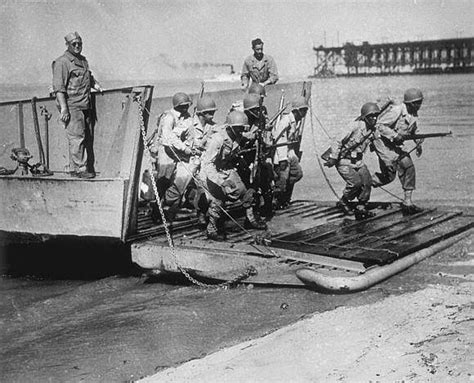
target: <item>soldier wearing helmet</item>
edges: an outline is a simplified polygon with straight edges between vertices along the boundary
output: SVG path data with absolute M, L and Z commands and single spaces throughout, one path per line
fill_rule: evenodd
M 418 112 L 421 106 L 423 99 L 423 95 L 420 89 L 415 88 L 411 88 L 405 91 L 403 103 L 393 105 L 384 113 L 378 118 L 374 143 L 374 148 L 379 159 L 380 171 L 372 175 L 372 186 L 377 187 L 385 185 L 393 181 L 398 173 L 398 175 L 404 191 L 404 199 L 401 205 L 403 214 L 408 215 L 414 214 L 423 210 L 412 203 L 412 193 L 416 186 L 416 175 L 414 165 L 409 153 L 403 149 L 403 142 L 405 137 L 415 133 L 417 129 L 417 122 Z M 422 153 L 422 140 L 415 140 L 416 147 L 416 154 L 419 158 Z
M 246 58 L 243 64 L 241 75 L 241 86 L 245 89 L 249 86 L 250 82 L 264 86 L 274 84 L 278 81 L 278 72 L 276 64 L 272 56 L 267 55 L 263 53 L 263 41 L 259 38 L 252 40 L 252 49 L 254 53 Z
M 152 144 L 150 150 L 156 157 L 156 177 L 159 194 L 167 208 L 166 212 L 169 220 L 173 220 L 180 205 L 181 199 L 192 177 L 190 173 L 195 173 L 199 165 L 199 161 L 196 157 L 196 151 L 193 146 L 195 137 L 192 118 L 188 111 L 192 102 L 189 96 L 185 93 L 179 92 L 172 97 L 172 102 L 173 108 L 165 112 L 158 118 L 157 125 L 157 130 Z M 159 219 L 158 212 L 155 205 L 154 213 L 151 215 L 155 219 Z
M 205 150 L 208 141 L 213 134 L 220 129 L 213 120 L 217 107 L 213 98 L 208 95 L 204 95 L 196 101 L 196 111 L 193 122 L 195 138 L 194 141 L 194 146 L 198 152 L 197 156 L 201 157 L 201 153 Z M 204 228 L 207 224 L 206 217 L 206 213 L 208 206 L 208 202 L 206 198 L 204 189 L 199 182 L 195 184 L 191 183 L 193 187 L 188 190 L 188 194 L 192 196 L 193 204 L 196 210 L 199 226 Z M 200 178 L 200 173 L 197 171 L 197 177 Z
M 248 127 L 248 121 L 247 117 L 244 113 L 237 111 L 232 111 L 227 117 L 224 127 L 212 135 L 204 152 L 201 158 L 202 162 L 201 167 L 201 177 L 205 182 L 207 196 L 210 201 L 208 212 L 208 217 L 209 221 L 206 230 L 207 237 L 214 240 L 221 240 L 225 239 L 220 219 L 223 215 L 223 210 L 227 201 L 236 201 L 241 200 L 246 212 L 246 218 L 245 227 L 262 230 L 266 229 L 266 225 L 258 221 L 253 214 L 254 194 L 252 190 L 248 190 L 237 172 L 235 164 L 237 159 L 238 153 L 241 150 L 242 134 Z
M 370 102 L 364 104 L 361 109 L 361 115 L 349 125 L 350 132 L 343 138 L 335 141 L 332 146 L 329 157 L 324 165 L 329 167 L 336 166 L 337 171 L 345 181 L 346 185 L 341 198 L 336 205 L 342 212 L 349 215 L 354 214 L 349 206 L 349 202 L 357 198 L 358 202 L 354 211 L 356 219 L 363 219 L 375 215 L 367 209 L 367 204 L 369 200 L 371 192 L 371 185 L 372 179 L 369 171 L 363 160 L 363 156 L 368 146 L 373 142 L 374 138 L 375 127 L 380 110 L 379 106 L 375 103 Z
M 288 143 L 297 141 L 299 139 L 298 134 L 298 126 L 305 116 L 308 110 L 308 103 L 305 97 L 299 96 L 293 99 L 290 112 L 283 114 L 281 118 L 272 130 L 273 144 L 277 145 L 284 144 L 276 148 L 273 157 L 273 162 L 276 175 L 274 195 L 274 207 L 278 209 L 286 207 L 290 203 L 291 191 L 295 183 L 299 181 L 303 177 L 303 173 L 294 145 L 288 145 Z

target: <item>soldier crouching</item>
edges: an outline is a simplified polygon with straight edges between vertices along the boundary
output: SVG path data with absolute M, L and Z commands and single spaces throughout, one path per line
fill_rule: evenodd
M 253 206 L 255 201 L 254 190 L 246 188 L 235 167 L 236 162 L 241 146 L 242 134 L 249 126 L 247 117 L 243 112 L 233 111 L 227 117 L 224 129 L 217 132 L 211 137 L 207 147 L 201 158 L 201 172 L 200 177 L 203 181 L 209 201 L 208 215 L 209 221 L 206 230 L 207 238 L 214 240 L 225 240 L 225 234 L 220 221 L 224 211 L 224 206 L 227 201 L 231 202 L 241 200 L 246 213 L 245 227 L 262 230 L 267 229 L 266 224 L 257 220 L 253 213 Z

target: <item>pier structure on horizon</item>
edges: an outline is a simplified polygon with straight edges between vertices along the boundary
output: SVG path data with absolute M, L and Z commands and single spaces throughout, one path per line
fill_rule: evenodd
M 454 38 L 448 39 L 372 44 L 366 41 L 359 45 L 348 42 L 339 47 L 313 47 L 316 57 L 316 63 L 312 77 L 357 76 L 412 74 L 455 73 L 474 73 L 474 38 Z

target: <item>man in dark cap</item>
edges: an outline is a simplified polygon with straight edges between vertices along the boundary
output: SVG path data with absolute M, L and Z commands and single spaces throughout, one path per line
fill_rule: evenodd
M 253 55 L 248 56 L 244 61 L 241 73 L 241 85 L 244 90 L 250 85 L 250 80 L 254 83 L 264 86 L 276 83 L 278 80 L 278 73 L 276 63 L 272 57 L 263 53 L 263 41 L 259 38 L 255 38 L 252 42 Z
M 81 55 L 82 49 L 82 37 L 76 32 L 71 32 L 65 36 L 67 50 L 52 63 L 53 81 L 52 86 L 60 113 L 59 120 L 65 125 L 69 146 L 69 169 L 71 176 L 82 178 L 95 178 L 93 159 L 92 144 L 93 140 L 92 133 L 91 88 L 102 91 L 99 84 L 95 81 L 85 57 Z

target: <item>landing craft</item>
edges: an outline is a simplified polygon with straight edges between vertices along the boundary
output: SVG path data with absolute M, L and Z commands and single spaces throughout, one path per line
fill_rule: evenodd
M 131 260 L 144 269 L 156 272 L 181 273 L 194 283 L 204 286 L 203 280 L 216 286 L 240 283 L 309 287 L 318 291 L 333 292 L 351 292 L 365 289 L 452 245 L 472 232 L 472 212 L 429 208 L 414 216 L 403 216 L 398 205 L 387 203 L 372 203 L 369 207 L 378 214 L 362 222 L 342 215 L 332 202 L 304 200 L 293 201 L 288 208 L 277 211 L 268 224 L 270 229 L 264 234 L 242 229 L 242 209 L 237 205 L 227 207 L 235 222 L 228 220 L 229 239 L 224 242 L 209 241 L 199 229 L 193 213 L 183 210 L 170 229 L 152 221 L 150 209 L 138 199 L 142 173 L 150 167 L 143 139 L 147 137 L 149 121 L 154 125 L 160 113 L 171 107 L 171 97 L 153 98 L 153 86 L 146 86 L 110 90 L 93 96 L 96 119 L 94 129 L 95 179 L 71 178 L 64 167 L 68 162 L 67 140 L 59 123 L 54 99 L 49 97 L 0 103 L 1 138 L 0 167 L 0 192 L 2 196 L 0 230 L 9 238 L 52 240 L 59 237 L 96 238 L 121 242 L 130 249 Z M 283 91 L 287 98 L 302 94 L 309 99 L 311 95 L 311 82 L 282 83 L 268 87 L 265 102 L 270 117 L 277 112 Z M 222 121 L 232 103 L 242 98 L 242 92 L 236 89 L 209 93 L 217 103 L 216 121 Z M 300 131 L 310 134 L 302 123 Z

